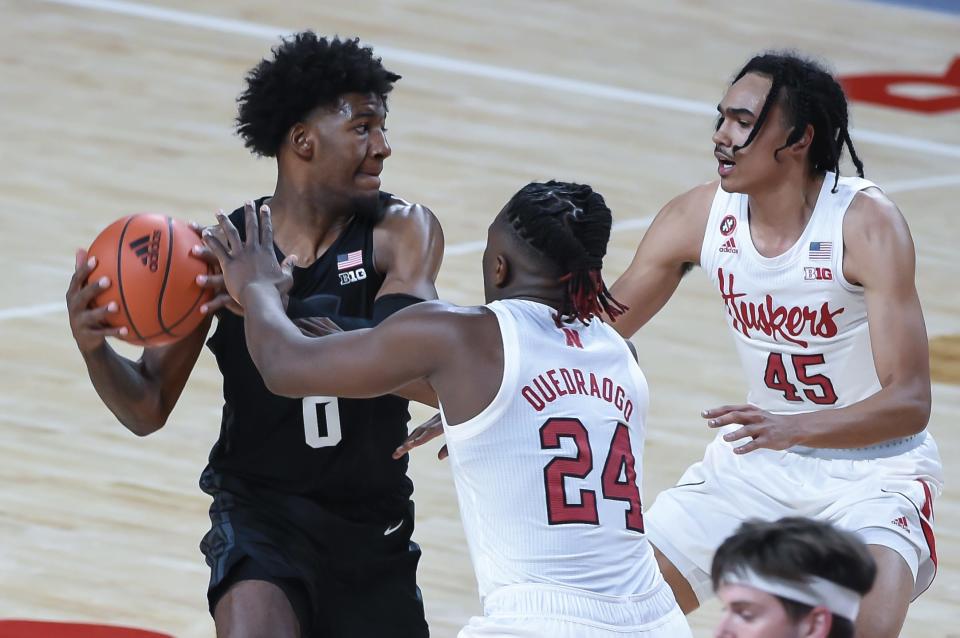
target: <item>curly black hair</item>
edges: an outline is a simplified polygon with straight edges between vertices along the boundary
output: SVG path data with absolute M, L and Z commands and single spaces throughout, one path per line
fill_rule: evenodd
M 386 106 L 386 97 L 400 76 L 385 69 L 370 47 L 360 46 L 359 38 L 345 39 L 320 37 L 308 30 L 291 36 L 272 49 L 273 58 L 263 59 L 246 76 L 246 88 L 237 100 L 239 108 L 235 126 L 246 147 L 256 155 L 272 157 L 278 153 L 288 129 L 317 107 L 334 105 L 339 97 L 347 93 L 373 93 L 379 96 Z

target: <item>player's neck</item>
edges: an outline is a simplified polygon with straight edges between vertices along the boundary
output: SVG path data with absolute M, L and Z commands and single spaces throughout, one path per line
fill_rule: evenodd
M 799 237 L 814 211 L 824 178 L 824 174 L 811 174 L 805 172 L 789 176 L 748 194 L 750 227 L 754 233 L 762 232 L 781 237 L 786 236 Z
M 295 254 L 300 258 L 300 266 L 308 265 L 321 256 L 350 222 L 351 215 L 340 212 L 341 207 L 333 206 L 319 198 L 311 197 L 311 194 L 291 186 L 278 183 L 274 195 L 265 201 L 271 208 L 275 243 L 285 255 Z

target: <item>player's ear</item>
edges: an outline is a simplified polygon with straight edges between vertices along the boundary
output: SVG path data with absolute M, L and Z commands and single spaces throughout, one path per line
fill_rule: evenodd
M 824 607 L 814 607 L 800 623 L 798 635 L 804 638 L 828 638 L 831 632 L 832 626 L 832 613 Z
M 810 146 L 813 140 L 814 134 L 814 128 L 810 123 L 805 126 L 804 132 L 800 139 L 789 147 L 793 150 L 800 152 L 806 151 Z
M 509 282 L 511 274 L 511 269 L 509 261 L 504 254 L 498 254 L 495 259 L 495 264 L 493 276 L 493 283 L 498 288 L 504 288 Z
M 298 122 L 291 127 L 288 140 L 291 150 L 299 157 L 305 160 L 310 160 L 313 154 L 314 142 L 310 135 L 309 129 L 302 123 Z

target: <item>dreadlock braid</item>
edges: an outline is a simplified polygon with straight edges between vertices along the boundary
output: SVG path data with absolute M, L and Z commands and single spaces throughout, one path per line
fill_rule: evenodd
M 586 323 L 603 311 L 613 321 L 627 309 L 611 296 L 601 276 L 602 263 L 605 256 L 612 223 L 612 215 L 602 196 L 586 185 L 563 182 L 551 181 L 544 183 L 530 183 L 518 192 L 507 206 L 506 217 L 520 238 L 542 255 L 557 265 L 563 274 L 560 280 L 567 285 L 559 311 L 555 317 L 558 325 L 576 320 Z
M 775 154 L 800 140 L 808 124 L 814 128 L 814 136 L 810 146 L 809 159 L 812 168 L 818 172 L 832 171 L 836 174 L 833 192 L 836 192 L 840 172 L 839 167 L 844 147 L 849 149 L 850 155 L 860 177 L 864 176 L 863 164 L 856 152 L 849 134 L 847 100 L 842 88 L 835 78 L 820 64 L 789 52 L 772 52 L 756 56 L 749 61 L 735 77 L 734 83 L 748 73 L 757 73 L 771 78 L 771 87 L 754 127 L 744 144 L 733 148 L 734 153 L 748 146 L 760 131 L 775 100 L 782 100 L 787 123 L 792 129 L 784 145 L 776 150 Z

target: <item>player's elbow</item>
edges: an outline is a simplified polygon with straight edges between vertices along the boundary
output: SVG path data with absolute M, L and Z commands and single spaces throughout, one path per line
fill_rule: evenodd
M 916 380 L 910 387 L 903 403 L 906 414 L 904 420 L 910 434 L 915 434 L 923 431 L 928 424 L 931 413 L 931 391 L 930 384 Z
M 123 425 L 132 433 L 138 437 L 145 437 L 158 431 L 164 427 L 168 419 L 169 413 L 155 413 L 153 414 L 144 414 L 133 416 L 123 417 L 117 415 Z
M 272 394 L 289 398 L 298 398 L 306 395 L 299 392 L 296 376 L 292 374 L 289 368 L 283 364 L 283 357 L 277 356 L 268 356 L 262 362 L 258 362 L 257 366 L 259 370 L 265 386 Z

